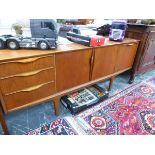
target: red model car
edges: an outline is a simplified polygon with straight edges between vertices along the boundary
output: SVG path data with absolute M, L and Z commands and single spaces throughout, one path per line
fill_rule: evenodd
M 72 29 L 72 30 L 67 33 L 67 38 L 71 41 L 82 44 L 88 46 L 94 47 L 95 46 L 100 46 L 104 44 L 105 40 L 106 39 L 102 36 L 96 35 L 97 32 L 87 28 L 75 27 L 73 28 Z

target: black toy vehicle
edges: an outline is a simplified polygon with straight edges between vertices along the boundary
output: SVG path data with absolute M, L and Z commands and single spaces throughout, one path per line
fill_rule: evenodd
M 44 50 L 46 50 L 50 48 L 56 48 L 57 46 L 57 42 L 58 34 L 56 28 L 56 24 L 54 20 L 48 19 L 30 19 L 30 24 L 31 36 L 33 37 L 24 37 L 20 36 L 4 35 L 0 36 L 0 49 L 8 48 L 12 50 L 15 50 L 21 48 L 36 48 Z
M 105 88 L 101 88 L 101 87 L 95 84 L 95 85 L 88 87 L 72 93 L 68 95 L 66 95 L 61 98 L 61 102 L 66 108 L 70 110 L 72 114 L 76 114 L 86 109 L 87 108 L 92 106 L 98 103 L 103 100 L 107 99 L 109 94 L 109 93 Z

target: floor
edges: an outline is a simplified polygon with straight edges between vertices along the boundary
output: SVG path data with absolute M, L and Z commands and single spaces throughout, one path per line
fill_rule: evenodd
M 31 107 L 8 114 L 5 116 L 6 120 L 9 130 L 10 134 L 15 135 L 21 135 L 25 134 L 31 130 L 32 130 L 41 126 L 46 123 L 48 123 L 57 119 L 60 118 L 71 115 L 69 111 L 61 105 L 60 115 L 59 116 L 55 116 L 54 113 L 54 108 L 52 102 L 53 101 L 45 103 L 35 106 Z M 110 93 L 110 97 L 111 96 L 132 85 L 128 84 L 129 76 L 130 72 L 126 72 L 122 74 L 118 76 L 117 76 L 114 82 L 113 87 Z M 151 71 L 137 76 L 135 80 L 135 83 L 142 81 L 155 75 L 155 70 L 153 70 Z M 109 82 L 110 81 L 106 81 L 102 83 L 99 83 L 99 85 L 103 87 L 107 87 Z M 3 133 L 0 125 L 0 135 L 3 134 Z

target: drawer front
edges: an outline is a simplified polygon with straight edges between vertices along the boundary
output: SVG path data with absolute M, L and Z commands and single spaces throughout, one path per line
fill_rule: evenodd
M 18 108 L 22 106 L 28 105 L 32 105 L 30 104 L 34 102 L 39 102 L 39 100 L 47 97 L 50 96 L 55 93 L 55 83 L 53 82 L 49 82 L 41 85 L 35 86 L 37 87 L 32 87 L 28 89 L 26 89 L 16 93 L 8 95 L 3 95 L 4 103 L 5 101 L 6 110 L 9 111 L 13 110 L 14 109 Z
M 36 71 L 20 74 L 18 74 L 14 76 L 9 78 L 5 78 L 0 80 L 0 85 L 2 93 L 3 94 L 11 93 L 17 91 L 34 86 L 45 83 L 51 81 L 55 81 L 55 69 L 51 67 L 52 68 L 46 69 L 44 69 Z
M 1 63 L 0 66 L 0 77 L 6 77 L 22 73 L 27 72 L 29 72 L 37 70 L 44 69 L 49 67 L 53 67 L 54 65 L 54 57 L 52 54 L 51 56 L 41 57 L 30 58 L 18 60 L 12 61 L 5 63 Z

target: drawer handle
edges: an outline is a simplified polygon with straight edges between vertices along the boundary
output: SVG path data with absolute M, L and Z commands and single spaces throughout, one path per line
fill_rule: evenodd
M 31 58 L 20 60 L 14 62 L 21 63 L 29 63 L 37 60 L 41 58 L 40 57 L 38 58 Z
M 42 84 L 32 87 L 22 90 L 20 91 L 23 92 L 28 92 L 38 89 L 47 84 L 51 83 L 51 80 L 50 82 Z
M 47 68 L 47 69 L 42 69 L 43 70 L 33 71 L 34 72 L 25 73 L 18 75 L 17 76 L 25 77 L 25 76 L 31 76 L 31 75 L 34 75 L 46 70 L 45 70 L 52 69 L 53 67 Z M 15 76 L 16 76 L 16 75 Z
M 5 94 L 6 96 L 18 93 L 23 92 L 28 92 L 33 91 L 40 88 L 45 85 L 50 84 L 48 83 L 53 83 L 55 81 L 51 81 L 46 83 L 45 83 L 35 86 L 21 90 L 10 93 Z
M 51 67 L 47 69 L 42 69 L 43 70 L 33 71 L 28 73 L 25 73 L 18 75 L 17 76 L 25 77 L 25 76 L 31 76 L 31 75 L 34 75 L 40 73 L 40 72 L 53 68 L 53 67 Z M 15 76 L 16 76 L 16 75 Z
M 133 44 L 122 44 L 125 46 L 131 46 L 135 44 Z
M 29 63 L 33 62 L 42 58 L 54 56 L 52 55 L 48 56 L 44 56 L 40 57 L 30 58 L 19 60 L 12 61 L 6 62 L 2 62 L 5 63 Z
M 35 75 L 41 72 L 47 70 L 52 69 L 55 67 L 50 67 L 48 68 L 47 68 L 40 70 L 30 72 L 19 74 L 14 75 L 6 77 L 0 78 L 0 80 L 11 78 L 16 77 L 23 77 Z

